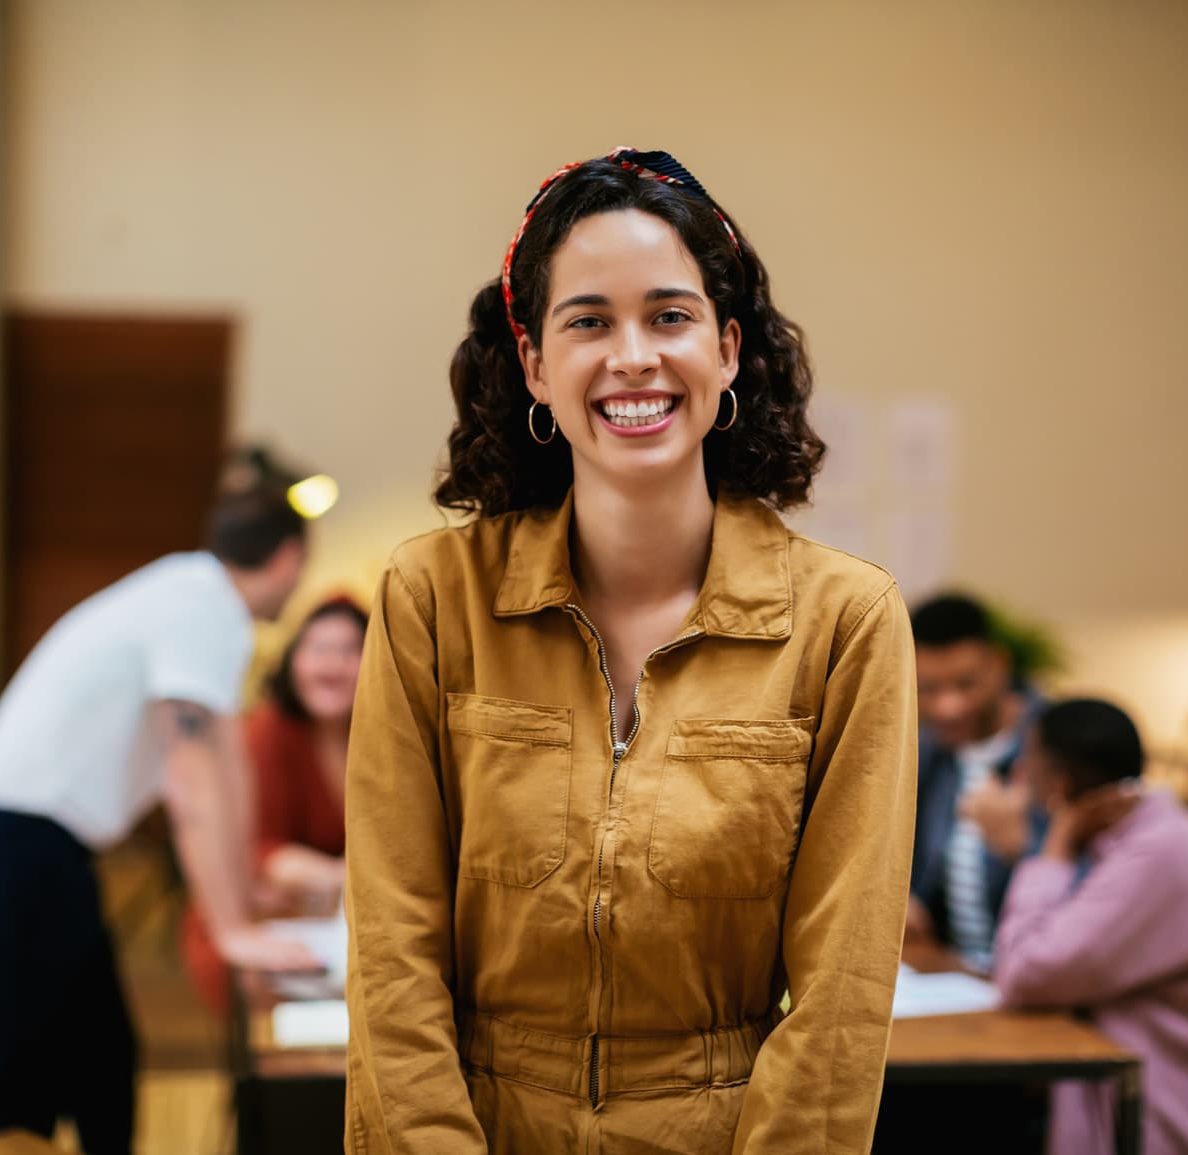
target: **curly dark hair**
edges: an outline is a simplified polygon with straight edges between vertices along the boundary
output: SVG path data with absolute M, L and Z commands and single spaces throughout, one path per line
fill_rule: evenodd
M 766 269 L 738 226 L 723 212 L 739 242 L 736 250 L 713 202 L 685 189 L 636 174 L 607 159 L 595 159 L 569 172 L 541 201 L 517 249 L 511 271 L 515 318 L 539 349 L 548 294 L 551 257 L 580 219 L 599 213 L 637 208 L 670 224 L 698 264 L 720 327 L 734 317 L 741 329 L 740 367 L 733 385 L 738 401 L 737 419 L 728 431 L 712 430 L 703 442 L 706 471 L 711 490 L 761 498 L 782 509 L 805 502 L 826 449 L 805 415 L 813 381 L 801 330 L 773 306 Z M 562 435 L 542 447 L 530 438 L 526 415 L 531 400 L 497 278 L 480 289 L 470 308 L 470 330 L 453 355 L 449 376 L 458 417 L 448 439 L 448 465 L 434 495 L 438 505 L 489 516 L 536 507 L 556 508 L 573 481 L 572 453 Z

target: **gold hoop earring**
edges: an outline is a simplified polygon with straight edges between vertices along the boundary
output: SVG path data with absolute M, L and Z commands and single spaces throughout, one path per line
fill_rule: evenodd
M 732 388 L 728 388 L 726 393 L 730 398 L 732 405 L 732 410 L 730 418 L 725 425 L 720 425 L 715 421 L 713 428 L 719 431 L 725 431 L 730 429 L 734 424 L 737 418 L 738 412 L 738 400 Z
M 539 402 L 534 401 L 530 407 L 528 413 L 528 428 L 533 439 L 537 444 L 546 445 L 552 442 L 555 436 L 557 429 L 557 424 L 555 416 L 549 408 L 549 414 L 552 420 L 551 430 L 547 438 L 542 438 L 538 436 L 534 426 L 534 414 Z M 549 406 L 545 406 L 547 410 Z

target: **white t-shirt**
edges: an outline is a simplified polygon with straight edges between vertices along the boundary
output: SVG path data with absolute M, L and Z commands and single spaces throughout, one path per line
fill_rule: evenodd
M 36 646 L 0 697 L 0 808 L 50 817 L 94 850 L 118 842 L 161 796 L 164 784 L 164 758 L 146 727 L 147 707 L 154 701 L 173 699 L 193 702 L 221 715 L 236 711 L 253 643 L 251 615 L 222 564 L 210 553 L 176 553 L 149 564 L 79 604 L 58 621 Z

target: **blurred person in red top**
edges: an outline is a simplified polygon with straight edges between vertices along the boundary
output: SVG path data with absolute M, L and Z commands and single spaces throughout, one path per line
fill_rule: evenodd
M 283 654 L 264 701 L 247 715 L 245 728 L 248 751 L 257 781 L 257 901 L 278 916 L 329 915 L 337 908 L 342 891 L 345 835 L 343 798 L 349 727 L 367 616 L 351 598 L 337 596 L 320 604 L 307 616 Z M 182 921 L 182 949 L 187 969 L 204 1002 L 222 1015 L 230 1006 L 228 971 L 218 955 L 196 908 L 191 904 Z

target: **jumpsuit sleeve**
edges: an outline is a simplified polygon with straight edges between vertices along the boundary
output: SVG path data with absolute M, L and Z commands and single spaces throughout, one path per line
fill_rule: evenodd
M 367 633 L 352 725 L 346 788 L 346 899 L 349 934 L 347 993 L 350 1021 L 347 1067 L 346 1150 L 357 1155 L 438 1155 L 443 1152 L 471 1155 L 487 1152 L 486 1140 L 472 1108 L 459 1057 L 452 996 L 454 876 L 438 756 L 439 695 L 433 619 L 394 561 L 381 583 Z
M 840 639 L 825 686 L 809 776 L 806 818 L 784 910 L 782 946 L 792 1008 L 759 1050 L 732 1147 L 735 1155 L 858 1155 L 869 1150 L 881 1092 L 909 888 L 917 773 L 915 665 L 910 621 L 893 582 L 856 609 L 857 621 L 840 623 Z

